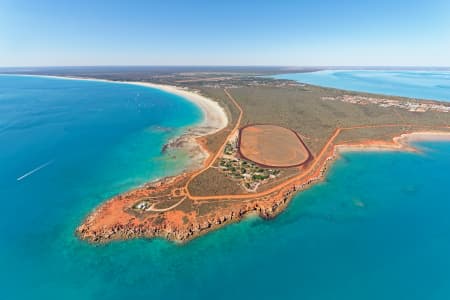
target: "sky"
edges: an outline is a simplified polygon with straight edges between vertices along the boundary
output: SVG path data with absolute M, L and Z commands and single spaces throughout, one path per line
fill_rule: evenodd
M 0 67 L 23 66 L 155 65 L 213 65 L 346 66 L 450 66 L 450 0 L 445 0 L 309 0 L 274 1 L 268 0 L 248 1 L 226 0 L 149 0 L 145 1 L 63 0 L 0 0 Z

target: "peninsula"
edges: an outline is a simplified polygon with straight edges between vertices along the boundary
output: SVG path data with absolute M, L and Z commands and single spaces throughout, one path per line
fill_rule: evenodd
M 182 243 L 251 215 L 257 215 L 263 218 L 273 218 L 286 207 L 294 195 L 323 179 L 331 162 L 338 157 L 340 151 L 384 150 L 395 151 L 418 151 L 410 145 L 410 140 L 450 138 L 450 103 L 352 92 L 302 84 L 287 80 L 279 80 L 262 77 L 263 73 L 221 72 L 186 72 L 151 76 L 122 74 L 52 74 L 62 76 L 92 77 L 158 88 L 180 95 L 196 103 L 204 112 L 204 121 L 195 128 L 191 128 L 182 136 L 168 143 L 162 150 L 169 150 L 173 147 L 181 148 L 190 153 L 193 162 L 186 171 L 178 175 L 151 182 L 107 200 L 96 208 L 76 230 L 76 234 L 82 239 L 95 243 L 105 243 L 110 241 L 137 238 L 163 238 Z

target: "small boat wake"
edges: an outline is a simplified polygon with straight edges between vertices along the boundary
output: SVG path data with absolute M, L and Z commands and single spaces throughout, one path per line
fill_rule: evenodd
M 26 178 L 36 172 L 44 168 L 53 163 L 54 160 L 51 160 L 39 166 L 32 170 L 17 178 L 17 181 L 20 181 Z

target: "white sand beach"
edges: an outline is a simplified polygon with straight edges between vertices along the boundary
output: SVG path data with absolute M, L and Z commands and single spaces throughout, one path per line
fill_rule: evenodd
M 177 95 L 193 103 L 200 108 L 203 114 L 202 122 L 190 128 L 180 136 L 171 140 L 166 144 L 165 149 L 178 149 L 188 153 L 189 159 L 189 164 L 185 171 L 189 171 L 201 168 L 210 154 L 198 142 L 196 138 L 216 133 L 227 126 L 229 121 L 226 113 L 219 103 L 200 94 L 194 91 L 191 91 L 181 87 L 168 85 L 158 84 L 147 82 L 125 81 L 116 81 L 103 79 L 83 77 L 63 76 L 41 75 L 17 75 L 19 76 L 42 77 L 58 79 L 96 81 L 120 84 L 128 84 L 142 86 L 161 90 L 173 94 Z
M 124 81 L 123 83 L 138 85 L 162 90 L 169 93 L 175 94 L 184 98 L 192 102 L 198 106 L 202 110 L 204 117 L 202 123 L 197 126 L 203 128 L 203 135 L 211 134 L 217 132 L 222 129 L 226 127 L 228 123 L 228 119 L 226 114 L 224 110 L 217 102 L 212 100 L 193 91 L 188 90 L 183 88 L 174 86 L 150 83 L 146 82 L 128 82 Z
M 81 80 L 105 82 L 137 85 L 162 90 L 169 93 L 175 94 L 197 105 L 202 111 L 204 117 L 202 121 L 197 127 L 201 128 L 202 135 L 212 134 L 219 131 L 227 126 L 229 121 L 224 109 L 215 101 L 204 96 L 196 92 L 188 90 L 184 88 L 175 86 L 136 81 L 116 81 L 104 79 L 84 77 L 66 76 L 40 75 L 33 75 L 17 74 L 14 76 L 35 77 L 40 77 L 70 80 Z

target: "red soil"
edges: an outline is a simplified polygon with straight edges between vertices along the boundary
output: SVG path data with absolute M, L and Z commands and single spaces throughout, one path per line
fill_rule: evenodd
M 240 130 L 239 149 L 241 156 L 260 165 L 268 167 L 290 167 L 302 165 L 310 159 L 310 154 L 308 150 L 297 133 L 289 129 L 279 126 L 264 124 L 246 126 Z

